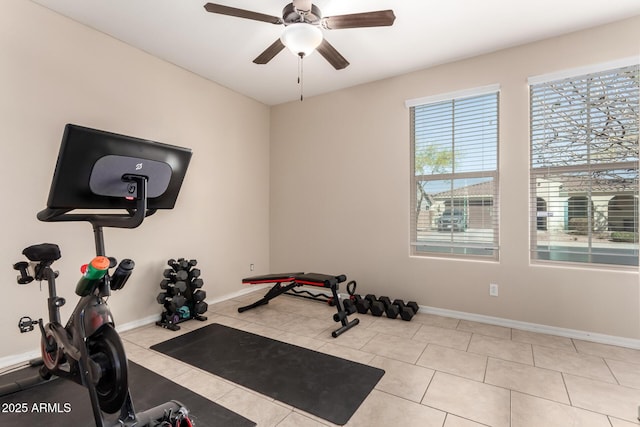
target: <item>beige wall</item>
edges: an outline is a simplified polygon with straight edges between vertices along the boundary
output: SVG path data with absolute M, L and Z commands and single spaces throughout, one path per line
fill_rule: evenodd
M 528 77 L 633 56 L 640 56 L 640 17 L 613 24 L 429 69 L 272 108 L 271 135 L 271 268 L 272 272 L 298 270 L 345 274 L 358 282 L 358 291 L 416 300 L 422 305 L 514 320 L 634 339 L 640 338 L 640 297 L 638 271 L 529 265 L 528 172 Z M 404 100 L 488 85 L 501 84 L 500 115 L 500 178 L 501 258 L 500 263 L 409 257 L 410 144 L 409 112 L 404 106 Z M 500 297 L 488 296 L 489 283 L 499 283 Z
M 22 259 L 21 249 L 34 243 L 53 242 L 61 246 L 63 258 L 54 265 L 60 271 L 59 294 L 67 298 L 62 317 L 67 318 L 75 303 L 74 287 L 79 275 L 79 265 L 88 262 L 94 253 L 91 225 L 84 223 L 40 223 L 35 214 L 45 206 L 64 125 L 69 122 L 192 148 L 194 153 L 176 208 L 172 211 L 161 211 L 134 230 L 105 229 L 107 253 L 118 258 L 130 257 L 136 261 L 136 272 L 125 288 L 111 296 L 109 302 L 118 325 L 139 320 L 161 313 L 161 307 L 154 303 L 167 258 L 197 258 L 209 299 L 239 291 L 241 278 L 249 274 L 249 263 L 255 263 L 257 273 L 268 272 L 269 139 L 270 115 L 268 107 L 153 57 L 25 0 L 4 0 L 0 16 L 0 130 L 2 198 L 0 252 L 0 280 L 2 291 L 0 359 L 34 350 L 39 344 L 38 333 L 20 334 L 17 327 L 19 317 L 29 315 L 35 318 L 46 316 L 46 283 L 40 292 L 37 282 L 23 287 L 16 284 L 12 263 Z
M 344 273 L 358 281 L 359 291 L 416 300 L 423 305 L 636 339 L 640 338 L 640 296 L 637 272 L 532 266 L 528 262 L 528 138 L 526 77 L 639 54 L 640 18 L 418 72 L 272 108 L 264 106 L 24 0 L 6 0 L 0 18 L 0 123 L 3 166 L 0 171 L 3 188 L 0 245 L 2 295 L 0 363 L 37 348 L 38 333 L 19 334 L 16 325 L 19 316 L 45 317 L 46 286 L 17 286 L 11 264 L 21 259 L 20 250 L 31 244 L 50 241 L 60 244 L 64 258 L 55 264 L 61 275 L 58 293 L 69 300 L 62 313 L 65 320 L 73 306 L 78 267 L 93 254 L 93 236 L 89 224 L 38 223 L 34 215 L 44 207 L 64 124 L 70 122 L 193 148 L 194 156 L 175 210 L 156 214 L 135 230 L 105 229 L 108 255 L 134 258 L 137 272 L 124 290 L 114 293 L 109 302 L 118 324 L 144 320 L 162 311 L 154 301 L 166 258 L 185 256 L 199 261 L 209 299 L 240 291 L 239 278 L 252 274 L 292 270 Z M 409 120 L 404 100 L 494 83 L 501 83 L 501 262 L 495 263 L 409 257 Z M 500 297 L 488 297 L 489 281 L 500 284 Z M 250 262 L 257 266 L 254 273 L 247 271 Z

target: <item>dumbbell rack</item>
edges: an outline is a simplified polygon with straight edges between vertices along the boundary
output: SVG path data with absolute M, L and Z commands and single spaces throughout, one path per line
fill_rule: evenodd
M 197 261 L 180 258 L 177 261 L 173 259 L 166 261 L 170 268 L 163 270 L 163 279 L 160 283 L 161 291 L 157 297 L 157 302 L 163 305 L 164 309 L 159 320 L 156 325 L 176 331 L 180 329 L 179 323 L 193 319 L 201 321 L 208 320 L 202 314 L 207 311 L 209 305 L 205 302 L 206 292 L 201 289 L 204 283 L 200 277 L 201 273 L 200 269 L 196 268 Z

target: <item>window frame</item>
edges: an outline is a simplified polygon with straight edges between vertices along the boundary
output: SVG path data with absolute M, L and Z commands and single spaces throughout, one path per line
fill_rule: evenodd
M 500 257 L 499 232 L 499 190 L 500 116 L 500 84 L 494 84 L 479 87 L 408 100 L 404 104 L 409 109 L 410 137 L 410 256 L 419 257 L 451 257 L 462 260 L 466 259 L 498 262 Z M 495 169 L 455 172 L 455 158 L 451 163 L 451 171 L 436 174 L 416 175 L 416 145 L 415 108 L 447 102 L 451 102 L 453 110 L 456 102 L 463 102 L 471 98 L 479 98 L 495 95 L 495 116 L 491 117 L 491 121 L 495 120 L 495 153 L 492 159 L 495 163 Z M 478 184 L 490 182 L 490 206 L 482 195 L 476 202 L 464 202 L 466 222 L 472 206 L 480 206 L 480 210 L 488 206 L 490 226 L 492 232 L 491 243 L 487 240 L 476 243 L 468 241 L 454 239 L 454 230 L 452 226 L 450 241 L 445 244 L 438 240 L 418 241 L 418 216 L 417 210 L 418 198 L 418 181 L 451 181 L 451 197 L 448 209 L 453 210 L 458 209 L 453 193 L 456 189 L 453 184 L 454 180 L 468 180 L 486 180 Z M 452 154 L 455 149 L 455 137 L 452 129 Z M 452 110 L 451 119 L 456 115 Z M 443 215 L 447 208 L 445 204 Z M 475 184 L 465 186 L 470 187 Z
M 608 162 L 598 162 L 597 158 L 587 154 L 585 163 L 548 166 L 536 166 L 535 161 L 538 155 L 535 144 L 540 144 L 539 137 L 534 137 L 534 127 L 541 118 L 534 115 L 534 104 L 544 101 L 534 97 L 534 88 L 540 89 L 545 85 L 559 84 L 564 81 L 569 81 L 576 85 L 578 82 L 616 73 L 628 67 L 635 67 L 640 74 L 640 57 L 631 57 L 609 62 L 565 70 L 545 75 L 530 77 L 528 81 L 529 97 L 529 183 L 530 263 L 534 265 L 560 265 L 587 268 L 600 268 L 637 270 L 639 246 L 637 240 L 639 223 L 637 202 L 640 190 L 638 179 L 640 165 L 638 160 L 619 160 Z M 546 205 L 552 203 L 541 196 L 545 193 L 537 191 L 546 178 L 554 177 L 559 183 L 563 176 L 586 176 L 595 172 L 614 172 L 635 170 L 634 187 L 631 194 L 635 199 L 633 210 L 636 239 L 629 255 L 625 255 L 630 264 L 622 262 L 620 257 L 615 255 L 614 251 L 599 251 L 593 242 L 598 231 L 594 227 L 594 201 L 601 198 L 594 189 L 598 182 L 593 178 L 589 178 L 586 196 L 577 192 L 572 196 L 567 196 L 566 205 L 568 222 L 572 209 L 578 211 L 578 199 L 586 198 L 587 220 L 586 234 L 587 243 L 575 250 L 567 249 L 559 249 L 561 245 L 551 239 L 545 240 L 537 239 L 541 225 L 547 230 L 547 221 L 551 208 Z M 593 108 L 588 102 L 584 108 L 586 112 L 588 127 L 586 132 L 585 147 L 596 144 L 595 130 L 589 122 L 593 114 Z M 640 144 L 638 128 L 640 121 L 640 95 L 638 104 L 632 103 L 637 109 L 635 142 L 637 151 Z M 618 194 L 612 190 L 610 202 L 620 195 L 627 199 L 628 194 Z M 637 80 L 636 95 L 640 94 L 640 75 Z M 569 234 L 572 225 L 567 223 L 565 232 Z M 602 262 L 607 259 L 619 259 L 619 262 Z M 540 212 L 541 200 L 545 207 L 542 216 Z M 610 215 L 607 211 L 607 224 L 610 228 Z M 559 201 L 555 201 L 554 207 L 560 206 Z M 552 151 L 548 149 L 547 156 Z M 585 92 L 589 94 L 588 87 Z M 584 248 L 586 252 L 580 251 Z

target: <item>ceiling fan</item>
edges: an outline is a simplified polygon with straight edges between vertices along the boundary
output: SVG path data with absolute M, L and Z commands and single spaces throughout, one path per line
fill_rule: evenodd
M 208 3 L 204 6 L 207 12 L 260 21 L 285 26 L 282 36 L 274 42 L 263 52 L 252 61 L 257 64 L 266 64 L 286 47 L 301 58 L 316 50 L 337 70 L 346 68 L 350 63 L 323 37 L 321 28 L 327 30 L 384 26 L 391 26 L 395 20 L 395 16 L 392 10 L 385 10 L 323 17 L 319 8 L 312 4 L 312 0 L 294 0 L 285 6 L 282 12 L 282 17 L 278 17 L 218 4 Z

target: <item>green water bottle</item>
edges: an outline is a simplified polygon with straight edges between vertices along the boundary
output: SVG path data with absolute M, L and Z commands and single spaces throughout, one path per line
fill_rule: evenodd
M 76 294 L 82 297 L 89 295 L 92 291 L 96 283 L 104 277 L 108 270 L 110 263 L 109 258 L 102 256 L 97 256 L 88 264 L 81 269 L 83 275 L 78 282 L 75 290 Z

